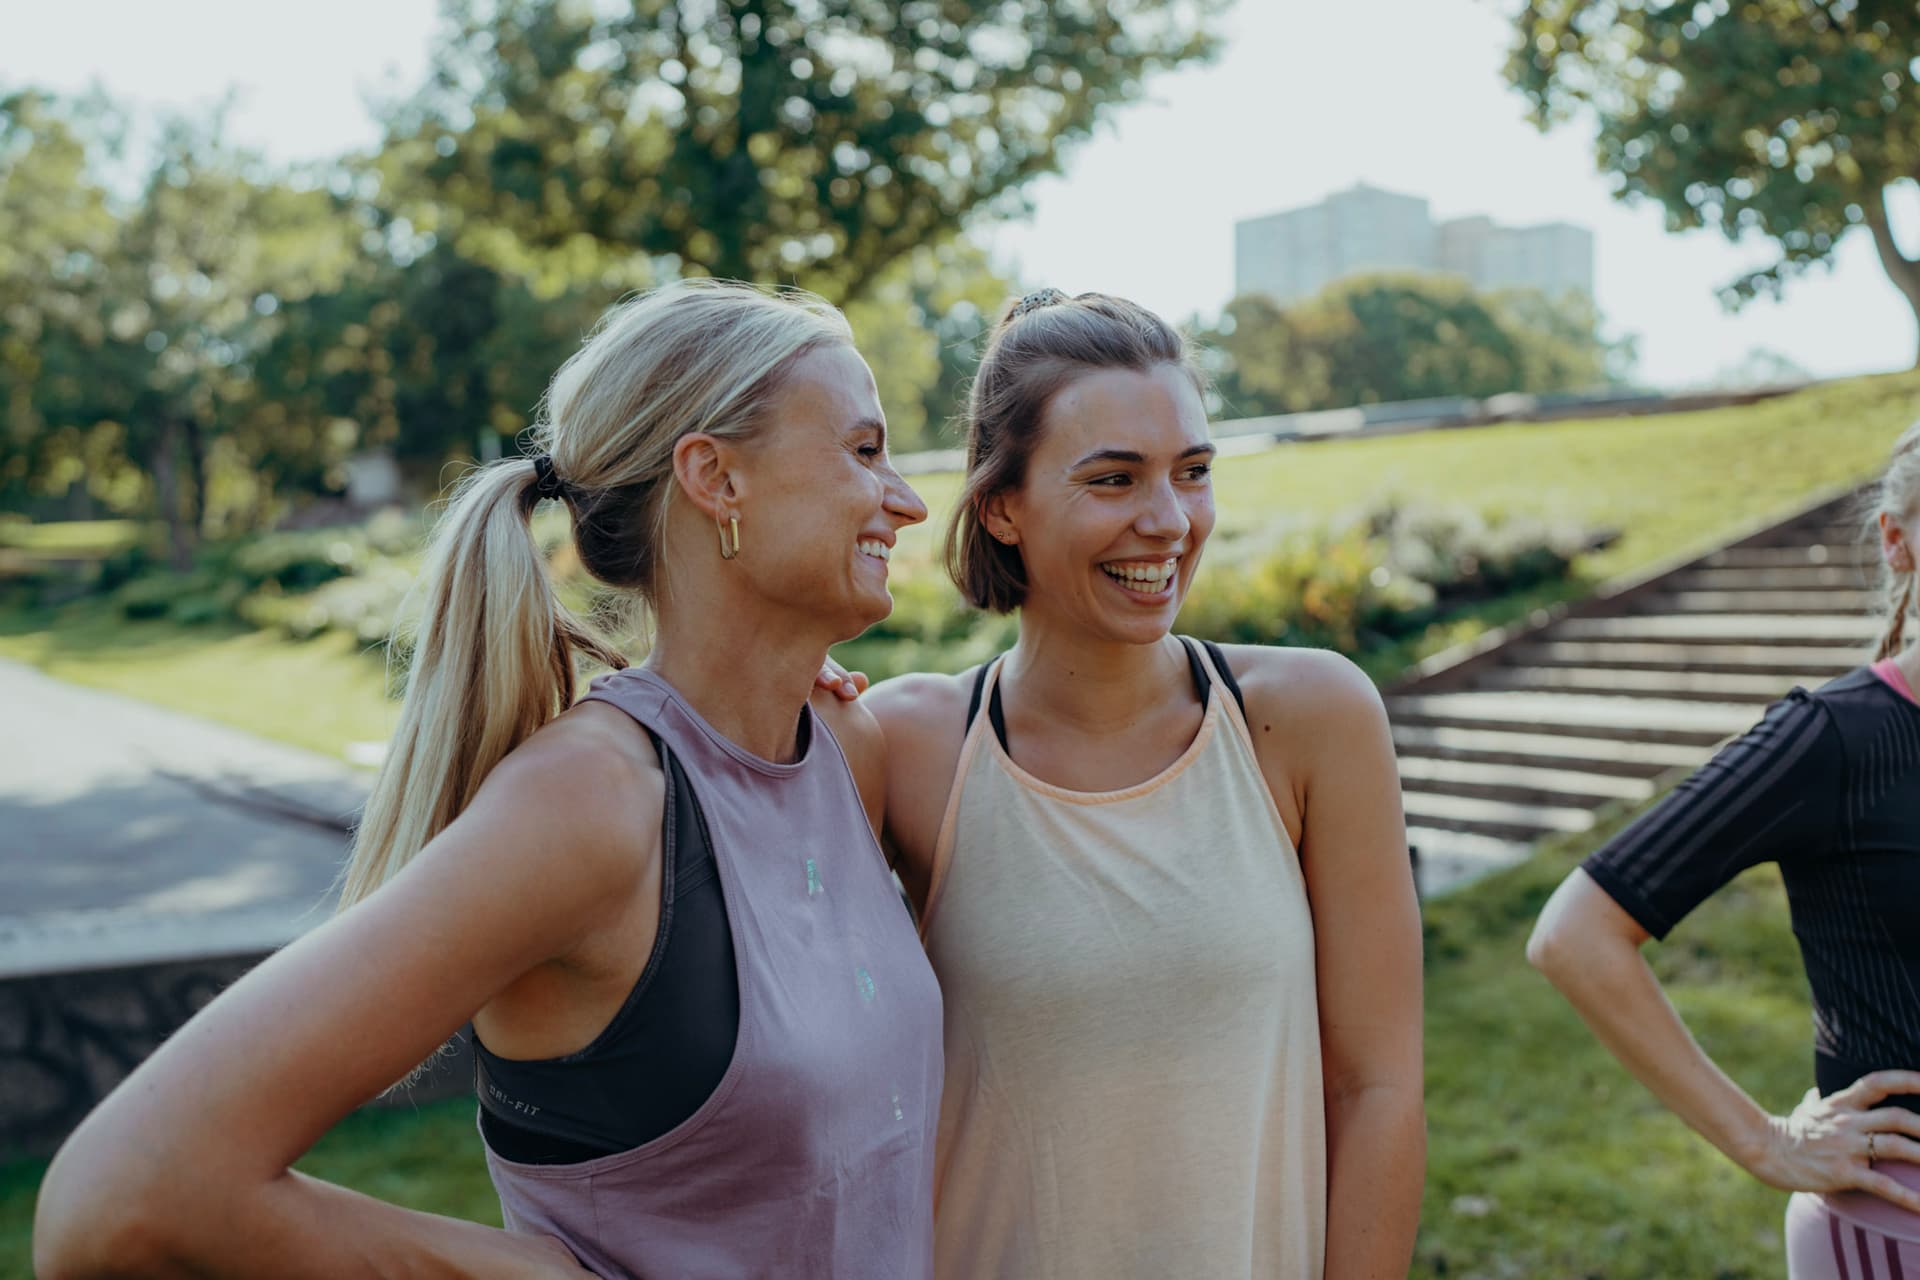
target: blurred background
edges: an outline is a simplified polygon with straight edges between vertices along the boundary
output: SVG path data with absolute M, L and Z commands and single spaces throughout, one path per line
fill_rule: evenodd
M 1793 683 L 1817 683 L 1856 662 L 1878 604 L 1852 501 L 1920 405 L 1920 6 L 1883 0 L 1343 0 L 904 0 L 349 0 L 312 11 L 229 0 L 0 4 L 0 1159 L 0 1274 L 22 1274 L 39 1159 L 110 1084 L 223 983 L 319 918 L 364 783 L 393 724 L 414 569 L 434 501 L 463 466 L 517 452 L 548 377 L 613 300 L 661 280 L 702 273 L 810 288 L 845 308 L 878 381 L 897 456 L 935 512 L 894 559 L 896 614 L 838 655 L 874 675 L 966 667 L 1010 643 L 1010 623 L 971 615 L 932 562 L 937 530 L 958 489 L 955 421 L 984 331 L 1007 296 L 1042 286 L 1123 294 L 1188 327 L 1213 372 L 1222 530 L 1181 626 L 1222 639 L 1329 646 L 1353 655 L 1391 695 L 1429 924 L 1433 1161 L 1419 1275 L 1778 1275 L 1780 1201 L 1690 1138 L 1597 1050 L 1519 958 L 1524 926 L 1564 867 Z M 1782 1108 L 1805 1086 L 1806 999 L 1774 877 L 1760 871 L 1712 904 L 1662 954 L 1683 1012 L 1763 1102 Z M 468 1112 L 458 1100 L 354 1117 L 308 1167 L 409 1203 L 497 1222 Z M 535 529 L 573 605 L 609 604 L 572 558 L 564 514 L 543 509 Z

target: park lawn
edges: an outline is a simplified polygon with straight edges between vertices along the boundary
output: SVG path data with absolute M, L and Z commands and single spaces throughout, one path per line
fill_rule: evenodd
M 127 621 L 109 602 L 93 598 L 54 610 L 0 613 L 0 656 L 30 664 L 56 677 L 217 721 L 260 735 L 338 757 L 354 742 L 383 742 L 391 735 L 398 707 L 385 696 L 387 674 L 379 653 L 368 654 L 348 635 L 330 632 L 308 641 L 294 641 L 278 633 L 220 624 L 185 626 L 165 620 Z
M 1527 863 L 1427 905 L 1427 1091 L 1431 1157 L 1414 1276 L 1437 1279 L 1664 1280 L 1678 1276 L 1754 1280 L 1783 1274 L 1780 1223 L 1786 1196 L 1748 1178 L 1670 1116 L 1607 1056 L 1560 998 L 1523 961 L 1524 938 L 1540 905 L 1573 862 L 1625 819 L 1622 814 L 1596 832 L 1550 844 Z M 1811 1081 L 1809 1003 L 1776 872 L 1765 868 L 1746 874 L 1648 951 L 1680 1010 L 1710 1053 L 1770 1110 L 1787 1110 Z M 498 1208 L 487 1182 L 470 1100 L 454 1100 L 420 1108 L 358 1113 L 328 1135 L 300 1168 L 406 1205 L 498 1225 Z M 0 1280 L 25 1277 L 32 1195 L 43 1165 L 35 1162 L 0 1170 Z
M 144 536 L 142 525 L 128 520 L 69 521 L 40 523 L 17 519 L 0 519 L 0 546 L 51 558 L 104 556 L 130 547 Z

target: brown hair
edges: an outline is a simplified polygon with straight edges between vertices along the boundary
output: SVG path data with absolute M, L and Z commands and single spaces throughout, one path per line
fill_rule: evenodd
M 995 540 L 981 518 L 988 500 L 1024 484 L 1027 465 L 1041 437 L 1047 406 L 1058 392 L 1080 375 L 1103 369 L 1149 370 L 1162 362 L 1181 367 L 1204 394 L 1206 381 L 1183 334 L 1158 316 L 1133 302 L 1092 291 L 1070 297 L 1049 288 L 1009 302 L 990 335 L 971 389 L 967 409 L 967 469 L 964 488 L 947 530 L 944 557 L 948 573 L 972 606 L 1004 614 L 1021 606 L 1027 594 L 1027 580 L 1021 551 Z
M 1915 546 L 1916 516 L 1920 516 L 1920 421 L 1908 427 L 1896 443 L 1888 468 L 1877 488 L 1871 512 L 1877 526 L 1877 517 L 1883 513 L 1898 521 L 1905 532 L 1910 553 L 1920 552 Z M 1920 605 L 1920 564 L 1911 564 L 1906 571 L 1895 570 L 1890 564 L 1883 567 L 1883 589 L 1885 597 L 1885 627 L 1874 657 L 1876 661 L 1899 653 L 1906 645 L 1906 623 Z

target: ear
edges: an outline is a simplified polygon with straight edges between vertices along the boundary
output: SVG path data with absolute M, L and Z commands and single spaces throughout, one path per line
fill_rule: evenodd
M 737 451 L 730 442 L 705 433 L 691 432 L 676 441 L 673 452 L 673 473 L 682 491 L 695 508 L 711 518 L 721 520 L 739 513 L 741 493 L 737 468 L 739 460 Z
M 1914 571 L 1915 562 L 1912 548 L 1901 525 L 1885 512 L 1881 512 L 1878 517 L 1883 558 L 1891 570 L 1897 573 L 1909 573 Z
M 1009 494 L 1003 492 L 989 497 L 980 507 L 979 516 L 980 522 L 987 532 L 998 541 L 1006 545 L 1016 545 L 1019 541 L 1019 531 L 1008 501 Z

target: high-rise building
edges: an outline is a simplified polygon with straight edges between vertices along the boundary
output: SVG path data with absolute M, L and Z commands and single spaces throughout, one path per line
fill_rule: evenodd
M 1440 272 L 1464 276 L 1480 289 L 1531 287 L 1553 295 L 1570 290 L 1593 295 L 1593 236 L 1587 229 L 1560 222 L 1521 227 L 1501 227 L 1483 215 L 1434 223 L 1426 200 L 1361 184 L 1306 207 L 1239 221 L 1235 226 L 1235 294 L 1262 293 L 1283 304 L 1311 296 L 1338 279 L 1371 271 L 1405 270 Z

